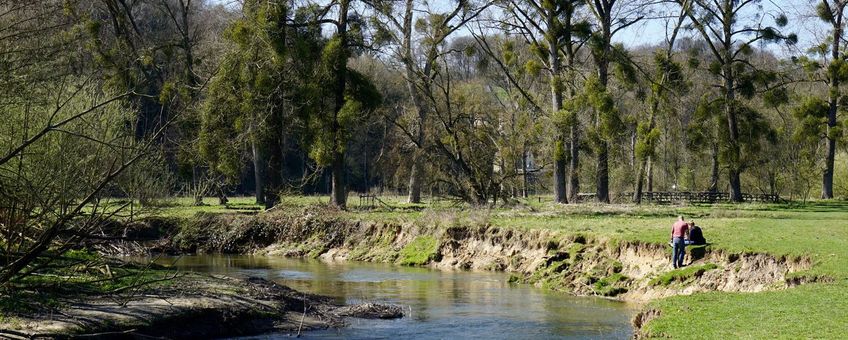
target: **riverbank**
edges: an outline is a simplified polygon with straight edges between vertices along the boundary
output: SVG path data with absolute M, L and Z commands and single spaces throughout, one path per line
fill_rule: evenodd
M 180 232 L 171 236 L 167 243 L 174 249 L 189 252 L 249 253 L 318 258 L 335 261 L 355 260 L 431 266 L 444 269 L 498 270 L 513 273 L 513 280 L 580 295 L 600 295 L 631 301 L 647 302 L 642 322 L 636 322 L 638 335 L 645 337 L 690 337 L 677 325 L 697 323 L 703 337 L 832 337 L 844 332 L 848 279 L 846 269 L 848 230 L 845 206 L 834 203 L 809 205 L 741 205 L 679 206 L 531 205 L 485 211 L 455 209 L 336 211 L 308 206 L 290 206 L 257 215 L 207 214 L 180 220 Z M 698 221 L 712 245 L 701 250 L 689 267 L 674 271 L 667 265 L 667 226 L 678 213 Z
M 812 267 L 811 258 L 804 256 L 776 256 L 765 253 L 728 251 L 711 247 L 690 247 L 689 267 L 672 271 L 668 265 L 666 245 L 635 240 L 625 240 L 589 233 L 573 233 L 549 229 L 521 229 L 481 224 L 452 223 L 444 221 L 383 222 L 351 219 L 345 213 L 309 208 L 298 213 L 272 213 L 260 215 L 200 215 L 171 238 L 172 246 L 178 250 L 188 252 L 206 252 L 318 258 L 329 261 L 365 261 L 437 267 L 443 269 L 463 269 L 505 271 L 513 274 L 512 281 L 531 284 L 578 295 L 599 295 L 632 302 L 646 302 L 669 296 L 714 291 L 737 292 L 755 292 L 782 289 L 810 282 L 832 280 L 828 277 L 803 274 Z
M 169 277 L 154 284 L 145 284 L 119 294 L 85 294 L 54 296 L 47 300 L 32 299 L 16 303 L 28 303 L 27 308 L 18 308 L 5 311 L 0 319 L 0 337 L 15 338 L 57 338 L 74 337 L 119 338 L 158 337 L 173 338 L 202 338 L 259 334 L 273 331 L 297 333 L 301 331 L 345 326 L 344 317 L 393 318 L 402 316 L 402 310 L 397 306 L 363 305 L 343 306 L 328 297 L 305 293 L 259 278 L 237 279 L 225 276 L 188 273 L 169 275 Z

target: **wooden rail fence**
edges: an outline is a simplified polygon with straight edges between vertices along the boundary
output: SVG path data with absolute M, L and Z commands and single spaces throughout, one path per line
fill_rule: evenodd
M 730 201 L 730 194 L 725 192 L 695 192 L 679 191 L 677 192 L 643 192 L 641 197 L 643 201 L 655 203 L 689 202 L 694 203 L 709 203 L 726 202 Z M 756 202 L 775 203 L 781 201 L 780 195 L 772 194 L 755 194 L 743 193 L 742 198 L 744 202 Z M 633 199 L 634 192 L 625 192 L 620 195 L 620 200 L 625 201 Z

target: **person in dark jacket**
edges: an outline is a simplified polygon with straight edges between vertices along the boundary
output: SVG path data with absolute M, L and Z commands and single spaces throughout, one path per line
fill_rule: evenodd
M 706 240 L 703 235 L 701 228 L 693 222 L 689 222 L 689 240 L 686 241 L 687 245 L 702 245 L 706 244 Z

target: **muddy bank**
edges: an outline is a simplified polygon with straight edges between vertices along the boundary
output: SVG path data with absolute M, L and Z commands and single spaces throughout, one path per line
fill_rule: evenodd
M 274 331 L 280 332 L 341 327 L 345 325 L 344 317 L 383 318 L 397 318 L 403 315 L 401 307 L 369 304 L 349 306 L 340 305 L 327 297 L 304 293 L 258 278 L 238 279 L 222 276 L 187 274 L 168 284 L 121 295 L 73 297 L 53 302 L 37 311 L 5 314 L 0 321 L 0 338 L 138 338 L 153 337 L 176 338 L 202 338 L 259 334 Z
M 413 223 L 373 222 L 346 219 L 342 214 L 314 208 L 297 212 L 252 215 L 201 215 L 176 227 L 162 227 L 160 221 L 157 230 L 178 230 L 163 239 L 153 240 L 171 251 L 194 252 L 211 252 L 318 258 L 329 261 L 353 260 L 427 266 L 443 269 L 462 269 L 504 271 L 512 274 L 511 281 L 531 284 L 577 295 L 605 296 L 621 300 L 642 302 L 669 296 L 708 291 L 751 292 L 781 289 L 820 279 L 794 275 L 812 266 L 809 259 L 781 257 L 755 253 L 734 253 L 707 247 L 688 247 L 687 268 L 676 270 L 670 269 L 668 245 L 624 241 L 538 229 L 500 228 L 481 223 L 461 224 L 436 220 Z

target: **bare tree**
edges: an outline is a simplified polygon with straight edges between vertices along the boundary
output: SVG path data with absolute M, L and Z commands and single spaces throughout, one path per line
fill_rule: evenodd
M 476 17 L 490 5 L 491 1 L 452 1 L 449 8 L 444 11 L 434 10 L 429 4 L 410 0 L 403 1 L 403 6 L 396 6 L 397 1 L 369 0 L 364 2 L 370 6 L 378 19 L 375 23 L 378 36 L 382 35 L 386 40 L 387 45 L 391 47 L 390 57 L 402 66 L 407 90 L 414 113 L 411 126 L 407 126 L 395 118 L 391 121 L 407 136 L 412 147 L 407 202 L 412 203 L 420 203 L 423 180 L 423 163 L 427 139 L 428 112 L 432 110 L 428 107 L 425 99 L 434 90 L 432 83 L 435 77 L 438 60 L 441 56 L 440 47 L 456 32 L 466 27 L 467 23 Z M 417 23 L 427 23 L 422 26 Z
M 664 51 L 657 51 L 655 58 L 657 73 L 652 81 L 648 112 L 648 124 L 640 124 L 637 129 L 637 141 L 635 149 L 635 156 L 639 161 L 633 200 L 637 204 L 641 203 L 642 192 L 646 174 L 651 171 L 650 164 L 655 151 L 655 146 L 659 133 L 656 129 L 657 116 L 660 110 L 660 105 L 667 100 L 669 92 L 679 91 L 686 87 L 682 77 L 680 67 L 674 61 L 674 50 L 676 41 L 685 19 L 688 8 L 684 7 L 680 10 L 680 14 L 674 19 L 671 33 L 666 39 Z

